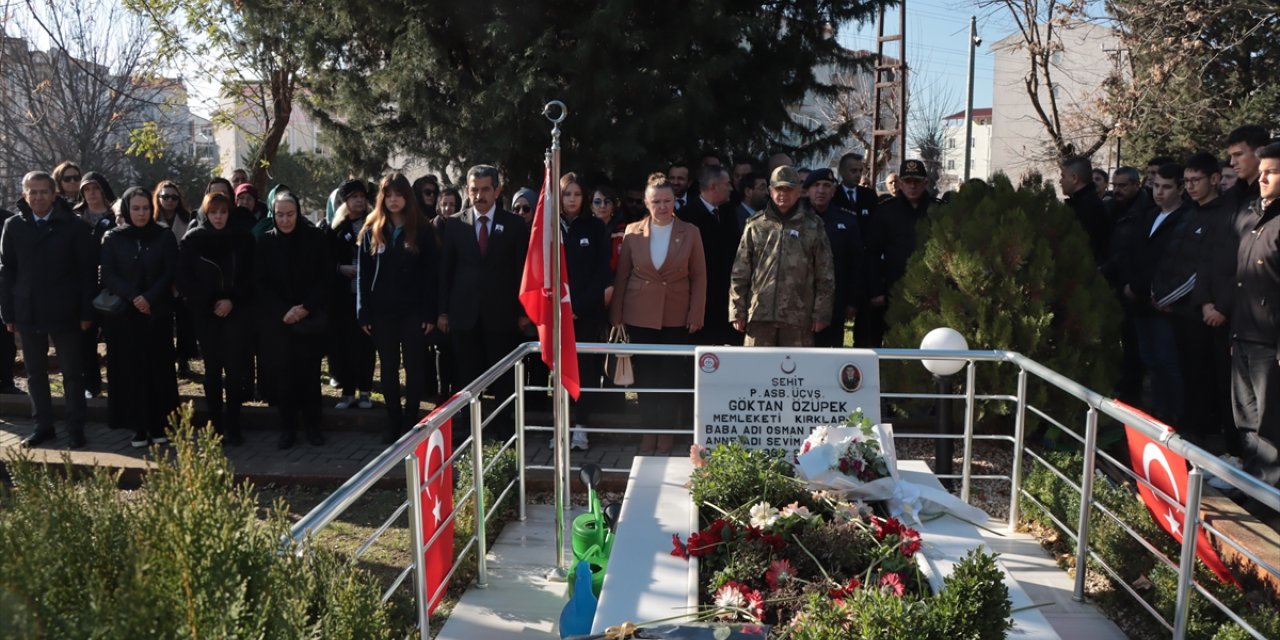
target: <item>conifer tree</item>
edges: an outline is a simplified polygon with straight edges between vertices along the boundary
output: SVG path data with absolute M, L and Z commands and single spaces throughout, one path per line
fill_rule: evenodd
M 836 88 L 814 75 L 816 69 L 852 70 L 867 61 L 838 45 L 835 28 L 869 19 L 884 0 L 781 0 L 766 3 L 720 0 L 690 3 L 677 0 L 567 0 L 550 3 L 503 0 L 481 3 L 404 0 L 377 2 L 322 0 L 303 4 L 275 18 L 309 30 L 304 73 L 314 114 L 336 132 L 340 157 L 382 159 L 392 150 L 426 158 L 435 167 L 448 167 L 454 178 L 472 162 L 497 163 L 516 182 L 538 178 L 551 126 L 539 113 L 547 100 L 562 99 L 572 112 L 563 129 L 566 167 L 617 172 L 652 168 L 663 161 L 696 155 L 701 149 L 768 151 L 824 151 L 847 144 L 850 132 L 796 119 L 786 109 L 812 95 L 833 95 Z
M 948 326 L 964 334 L 971 349 L 1015 350 L 1100 393 L 1110 393 L 1118 366 L 1120 309 L 1117 299 L 1095 267 L 1086 234 L 1068 207 L 1046 186 L 1013 187 L 1006 176 L 998 173 L 989 185 L 976 181 L 964 185 L 948 204 L 932 208 L 918 230 L 918 244 L 903 277 L 894 289 L 887 319 L 890 329 L 885 341 L 887 347 L 916 348 L 927 331 Z M 1016 367 L 980 365 L 977 386 L 981 393 L 1012 393 L 1016 386 Z M 1049 392 L 1045 385 L 1029 385 L 1029 399 L 1055 416 L 1075 416 L 1081 405 Z M 992 402 L 984 410 L 1004 415 L 1012 411 L 1012 403 Z M 896 389 L 906 385 L 889 379 Z M 918 369 L 909 374 L 918 379 Z

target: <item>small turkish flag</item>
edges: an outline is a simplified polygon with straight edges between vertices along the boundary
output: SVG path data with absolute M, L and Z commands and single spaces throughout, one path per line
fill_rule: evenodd
M 418 447 L 416 453 L 420 477 L 421 520 L 420 527 L 425 548 L 424 555 L 424 596 L 428 601 L 428 612 L 432 613 L 444 595 L 444 579 L 453 564 L 453 521 L 448 524 L 435 542 L 431 544 L 431 539 L 453 511 L 453 467 L 441 469 L 451 454 L 451 420 L 447 420 Z M 439 475 L 433 479 L 432 475 L 438 471 Z
M 1144 484 L 1138 483 L 1139 494 L 1154 520 L 1180 543 L 1183 539 L 1182 528 L 1184 520 L 1188 473 L 1188 461 L 1130 426 L 1125 425 L 1132 467 L 1135 473 L 1149 482 L 1166 495 L 1176 499 L 1176 504 L 1158 495 Z M 1203 527 L 1197 529 L 1197 557 L 1224 582 L 1239 585 L 1213 547 Z M 1154 418 L 1130 406 L 1117 403 L 1158 423 Z M 1169 426 L 1159 423 L 1166 429 L 1173 432 Z

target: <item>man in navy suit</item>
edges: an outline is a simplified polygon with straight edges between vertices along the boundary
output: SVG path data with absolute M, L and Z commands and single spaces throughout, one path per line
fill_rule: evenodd
M 472 206 L 449 217 L 442 225 L 438 328 L 451 336 L 461 382 L 468 385 L 521 343 L 521 330 L 528 322 L 518 299 L 529 234 L 523 219 L 499 207 L 502 189 L 497 168 L 487 165 L 476 165 L 467 172 L 467 190 Z M 490 424 L 490 437 L 504 439 L 514 433 L 514 424 L 508 412 Z M 504 375 L 490 389 L 499 404 L 512 392 L 511 375 Z

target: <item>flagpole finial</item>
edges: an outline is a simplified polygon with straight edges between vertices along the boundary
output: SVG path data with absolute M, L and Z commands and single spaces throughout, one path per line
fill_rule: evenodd
M 557 126 L 567 118 L 567 107 L 562 101 L 554 100 L 545 105 L 542 113 L 547 119 Z M 558 115 L 551 115 L 556 112 Z

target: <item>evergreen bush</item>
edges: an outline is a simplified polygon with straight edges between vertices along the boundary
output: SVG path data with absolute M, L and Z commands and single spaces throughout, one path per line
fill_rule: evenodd
M 367 639 L 393 636 L 376 580 L 341 557 L 318 550 L 299 555 L 281 544 L 290 527 L 281 504 L 261 519 L 256 492 L 249 483 L 237 483 L 216 435 L 191 427 L 189 405 L 172 419 L 172 451 L 157 456 L 139 491 L 124 493 L 117 489 L 118 475 L 99 468 L 77 479 L 68 461 L 65 469 L 51 469 L 20 456 L 8 465 L 14 483 L 0 498 L 0 626 L 5 637 L 28 638 L 334 638 Z
M 964 335 L 971 349 L 1015 350 L 1090 388 L 1102 391 L 1111 390 L 1118 361 L 1120 305 L 1095 265 L 1084 230 L 1066 205 L 1059 201 L 1052 188 L 1037 183 L 1014 188 L 1006 176 L 998 173 L 989 184 L 967 182 L 948 204 L 933 207 L 917 229 L 918 244 L 903 277 L 893 290 L 887 320 L 890 328 L 885 341 L 887 347 L 917 348 L 925 334 L 937 327 L 952 327 Z M 1016 368 L 987 366 L 978 368 L 978 388 L 984 393 L 1012 393 L 1016 388 Z M 1079 404 L 1063 397 L 1051 397 L 1046 385 L 1029 385 L 1029 400 L 1052 415 L 1062 416 L 1064 408 L 1078 412 Z M 886 368 L 887 388 L 906 389 L 919 381 L 919 368 Z M 1012 402 L 981 403 L 978 410 L 1004 416 L 1013 411 Z

